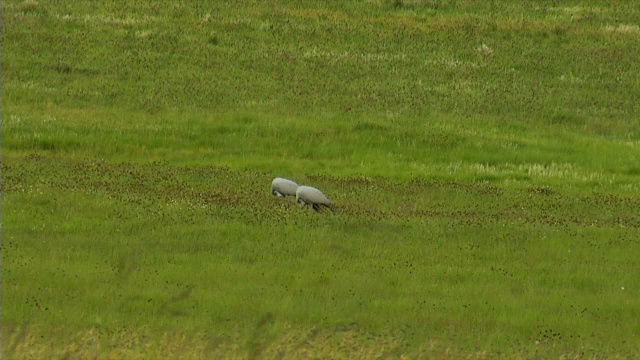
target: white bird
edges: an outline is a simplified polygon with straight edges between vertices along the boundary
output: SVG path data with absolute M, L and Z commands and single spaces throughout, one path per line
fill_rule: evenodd
M 330 200 L 319 190 L 315 188 L 307 186 L 299 186 L 296 191 L 296 204 L 299 204 L 300 206 L 311 205 L 315 211 L 320 211 L 322 206 L 329 209 L 333 212 L 332 204 Z
M 272 180 L 271 190 L 272 194 L 276 196 L 283 197 L 285 203 L 286 205 L 286 196 L 292 196 L 296 195 L 296 191 L 299 187 L 298 184 L 291 180 L 278 177 Z

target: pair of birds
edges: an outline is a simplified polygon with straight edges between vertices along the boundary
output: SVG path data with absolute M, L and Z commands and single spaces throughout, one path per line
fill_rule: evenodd
M 309 205 L 317 212 L 325 208 L 327 208 L 333 211 L 333 207 L 331 201 L 318 189 L 308 186 L 300 186 L 295 182 L 288 179 L 278 177 L 272 180 L 271 190 L 272 194 L 283 198 L 286 204 L 286 196 L 296 196 L 296 204 L 302 206 Z

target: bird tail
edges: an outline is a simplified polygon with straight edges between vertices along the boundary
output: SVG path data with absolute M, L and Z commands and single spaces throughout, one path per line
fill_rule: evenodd
M 320 209 L 324 210 L 328 209 L 329 210 L 333 213 L 335 213 L 335 206 L 332 204 L 322 204 L 323 207 Z
M 329 210 L 333 213 L 335 213 L 335 206 L 332 204 L 313 204 L 312 207 L 315 212 L 322 212 L 328 209 Z

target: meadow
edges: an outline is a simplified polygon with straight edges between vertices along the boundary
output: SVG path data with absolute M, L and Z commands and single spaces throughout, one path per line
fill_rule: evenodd
M 10 359 L 159 358 L 637 358 L 640 354 L 640 93 L 640 8 L 631 2 L 571 1 L 500 2 L 407 0 L 299 2 L 110 1 L 102 2 L 17 0 L 2 3 L 2 355 Z M 336 205 L 336 212 L 319 214 L 270 195 L 270 180 L 279 175 L 322 189 Z

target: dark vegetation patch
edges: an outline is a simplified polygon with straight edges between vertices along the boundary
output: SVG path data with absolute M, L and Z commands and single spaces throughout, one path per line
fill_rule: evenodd
M 324 174 L 309 175 L 302 181 L 323 188 L 336 205 L 338 216 L 366 220 L 389 221 L 420 218 L 441 218 L 468 225 L 479 225 L 502 222 L 526 223 L 553 226 L 622 226 L 634 228 L 640 227 L 640 196 L 595 193 L 584 195 L 571 195 L 559 193 L 549 186 L 531 187 L 524 189 L 506 189 L 484 183 L 437 180 L 415 177 L 407 181 L 362 176 L 338 177 Z M 178 204 L 192 210 L 197 209 L 208 212 L 209 216 L 230 219 L 235 218 L 251 222 L 283 221 L 280 209 L 281 203 L 273 199 L 268 190 L 272 175 L 257 171 L 236 171 L 220 166 L 200 166 L 178 167 L 159 161 L 144 164 L 114 163 L 89 159 L 64 159 L 33 153 L 18 161 L 6 161 L 2 163 L 3 191 L 9 194 L 43 187 L 58 191 L 75 191 L 106 194 L 112 201 L 140 207 L 148 216 L 160 217 L 168 215 L 166 208 Z
M 369 131 L 375 132 L 386 129 L 386 127 L 379 124 L 374 123 L 365 121 L 359 121 L 353 125 L 352 129 L 355 131 L 360 131 L 364 132 Z
M 89 76 L 90 75 L 99 75 L 100 71 L 93 69 L 75 66 L 67 63 L 57 63 L 48 67 L 49 69 L 61 74 L 68 75 L 74 74 L 85 75 Z

